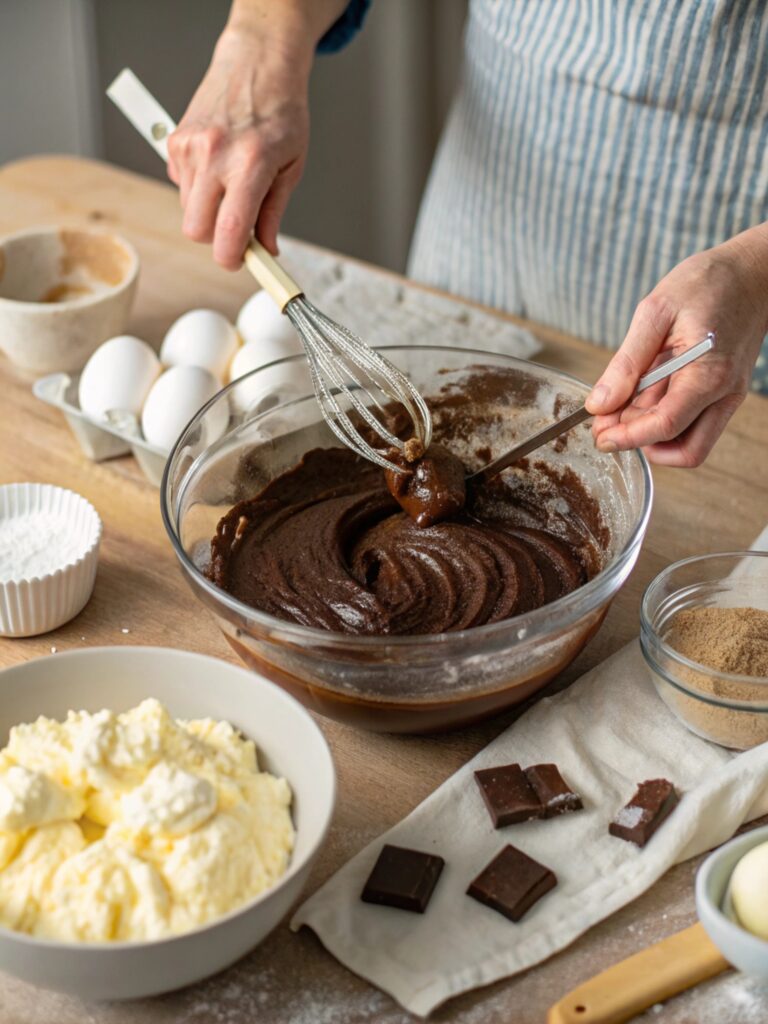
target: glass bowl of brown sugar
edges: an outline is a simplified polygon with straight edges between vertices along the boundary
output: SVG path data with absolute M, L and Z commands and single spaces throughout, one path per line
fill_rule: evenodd
M 641 606 L 641 647 L 658 693 L 675 714 L 690 730 L 706 739 L 732 749 L 747 749 L 768 741 L 768 552 L 744 551 L 692 557 L 673 564 L 659 574 L 647 588 Z

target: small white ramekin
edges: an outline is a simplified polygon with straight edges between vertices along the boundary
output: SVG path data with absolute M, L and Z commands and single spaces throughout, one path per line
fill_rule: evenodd
M 0 350 L 23 371 L 37 375 L 56 372 L 73 373 L 83 368 L 91 354 L 107 339 L 125 332 L 139 274 L 139 258 L 133 246 L 124 239 L 109 232 L 90 228 L 53 226 L 31 228 L 0 239 Z
M 0 635 L 8 637 L 33 636 L 53 630 L 78 614 L 89 600 L 94 585 L 102 527 L 101 520 L 90 502 L 75 492 L 48 484 L 16 483 L 0 486 L 0 532 L 4 520 L 28 514 L 49 514 L 58 521 L 66 524 L 65 528 L 76 541 L 76 558 L 68 560 L 63 553 L 61 563 L 54 570 L 43 575 L 4 581 L 0 580 Z

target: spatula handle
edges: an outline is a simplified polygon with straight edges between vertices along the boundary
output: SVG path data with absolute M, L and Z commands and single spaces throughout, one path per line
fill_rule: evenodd
M 170 116 L 136 76 L 131 69 L 125 68 L 117 76 L 106 91 L 108 96 L 142 136 L 167 164 L 168 158 L 167 138 L 176 130 L 176 124 Z
M 614 965 L 576 988 L 549 1009 L 546 1024 L 622 1024 L 649 1007 L 726 970 L 731 967 L 708 937 L 701 924 L 698 923 L 665 939 Z

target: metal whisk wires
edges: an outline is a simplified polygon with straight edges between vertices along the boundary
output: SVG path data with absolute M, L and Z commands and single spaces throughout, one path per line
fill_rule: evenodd
M 432 431 L 431 416 L 422 396 L 403 372 L 346 328 L 322 313 L 302 294 L 291 299 L 283 309 L 301 337 L 307 356 L 314 388 L 324 419 L 340 441 L 363 457 L 386 469 L 402 472 L 401 468 L 368 441 L 361 430 L 365 425 L 384 442 L 385 448 L 403 450 L 405 443 L 385 426 L 389 415 L 384 403 L 395 401 L 405 408 L 413 424 L 414 435 L 426 449 L 430 443 Z

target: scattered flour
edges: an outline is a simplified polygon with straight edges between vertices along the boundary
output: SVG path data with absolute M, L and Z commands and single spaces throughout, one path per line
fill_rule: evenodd
M 636 1024 L 660 1020 L 665 1024 L 735 1024 L 764 1024 L 768 1019 L 768 986 L 739 972 L 730 972 L 688 991 L 684 995 L 653 1006 L 636 1020 Z
M 643 819 L 644 813 L 644 809 L 638 806 L 629 805 L 622 808 L 616 815 L 614 820 L 617 825 L 627 828 L 633 828 L 639 824 Z

